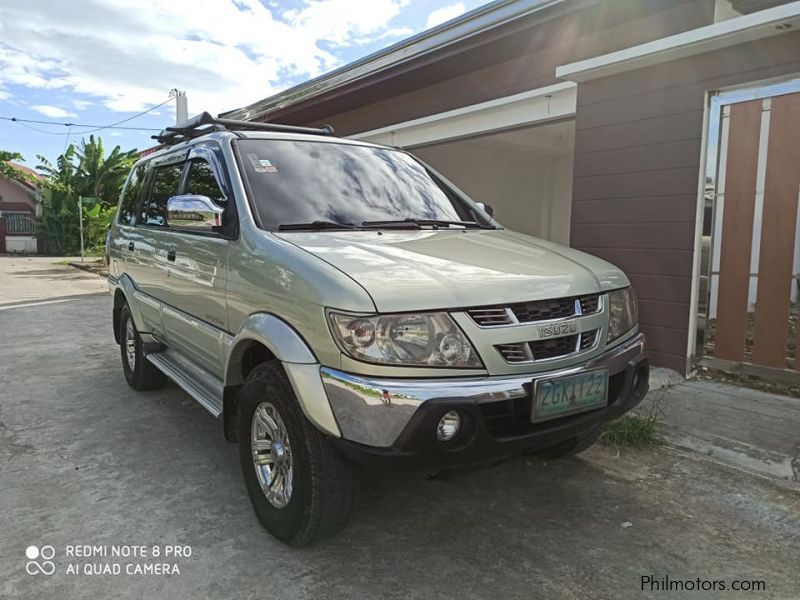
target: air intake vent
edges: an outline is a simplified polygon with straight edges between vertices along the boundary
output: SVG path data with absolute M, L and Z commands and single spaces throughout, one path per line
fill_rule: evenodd
M 512 343 L 510 344 L 502 344 L 495 346 L 496 348 L 508 363 L 515 364 L 531 362 L 532 358 L 526 343 Z
M 582 314 L 589 314 L 596 313 L 599 309 L 600 304 L 599 301 L 599 295 L 594 295 L 590 296 L 586 296 L 579 299 L 580 303 L 581 309 Z
M 562 298 L 560 299 L 554 299 L 512 304 L 510 308 L 520 323 L 524 323 L 570 317 L 575 314 L 575 303 L 573 298 Z
M 581 335 L 580 348 L 582 351 L 587 350 L 593 347 L 597 339 L 598 330 L 594 330 L 583 332 Z
M 513 320 L 507 309 L 502 307 L 474 309 L 468 311 L 472 319 L 481 327 L 486 327 L 508 325 L 513 324 Z

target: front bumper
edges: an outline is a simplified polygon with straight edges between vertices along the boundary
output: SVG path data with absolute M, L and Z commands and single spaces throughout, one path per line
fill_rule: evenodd
M 623 414 L 638 404 L 647 391 L 649 368 L 645 353 L 645 338 L 641 333 L 585 364 L 561 370 L 524 376 L 459 379 L 413 380 L 372 379 L 348 374 L 324 366 L 321 370 L 323 385 L 343 436 L 335 442 L 346 455 L 357 462 L 369 464 L 390 463 L 394 465 L 441 467 L 486 463 L 527 450 L 546 449 L 576 438 Z M 608 403 L 605 407 L 540 423 L 531 423 L 532 388 L 536 378 L 568 375 L 599 367 L 607 367 L 609 372 Z M 445 413 L 458 408 L 462 415 L 462 430 L 452 442 L 440 443 L 435 436 L 436 425 Z

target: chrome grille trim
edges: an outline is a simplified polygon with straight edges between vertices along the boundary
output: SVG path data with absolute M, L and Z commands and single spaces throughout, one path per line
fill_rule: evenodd
M 468 309 L 466 312 L 479 327 L 506 327 L 524 324 L 554 322 L 592 314 L 597 314 L 603 310 L 603 294 L 592 294 L 582 296 L 532 301 L 511 304 L 506 306 L 496 306 Z M 533 311 L 548 311 L 559 311 L 558 317 L 528 318 Z M 553 303 L 560 303 L 561 306 L 553 307 Z M 568 303 L 571 307 L 567 308 Z
M 573 357 L 592 350 L 596 348 L 600 339 L 601 329 L 594 329 L 585 332 L 541 340 L 536 340 L 529 342 L 508 343 L 495 345 L 495 349 L 501 354 L 507 363 L 517 365 L 522 364 L 543 363 Z M 535 359 L 533 345 L 534 344 L 561 339 L 575 336 L 575 344 L 571 352 Z

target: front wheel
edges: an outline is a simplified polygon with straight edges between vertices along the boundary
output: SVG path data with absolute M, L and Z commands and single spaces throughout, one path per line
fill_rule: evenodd
M 346 526 L 354 507 L 357 495 L 358 481 L 355 469 L 336 452 L 329 439 L 314 427 L 304 416 L 291 386 L 279 362 L 269 361 L 254 368 L 247 378 L 239 395 L 238 414 L 240 461 L 247 490 L 256 515 L 263 527 L 278 539 L 292 546 L 303 546 L 338 532 Z

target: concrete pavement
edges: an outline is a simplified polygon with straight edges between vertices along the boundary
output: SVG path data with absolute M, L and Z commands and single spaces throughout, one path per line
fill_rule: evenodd
M 222 439 L 221 425 L 174 385 L 156 392 L 136 393 L 126 386 L 110 328 L 110 297 L 89 296 L 49 305 L 31 305 L 0 311 L 0 567 L 0 598 L 426 598 L 796 598 L 798 593 L 797 558 L 800 553 L 800 495 L 689 455 L 666 450 L 640 451 L 596 448 L 576 459 L 549 463 L 519 458 L 489 470 L 458 474 L 431 481 L 415 474 L 366 473 L 358 508 L 351 525 L 338 537 L 302 551 L 286 548 L 260 529 L 251 510 L 240 475 L 236 448 Z M 126 573 L 128 565 L 147 566 L 159 561 L 151 557 L 76 557 L 74 546 L 163 548 L 166 544 L 188 546 L 191 555 L 163 560 L 178 567 L 180 574 Z M 656 592 L 640 587 L 643 575 L 656 580 L 720 580 L 728 586 L 725 592 Z M 52 545 L 54 574 L 27 573 L 26 547 Z M 767 588 L 757 593 L 731 593 L 733 580 L 762 581 Z M 99 571 L 120 564 L 121 574 L 82 574 Z
M 47 301 L 71 296 L 105 292 L 108 288 L 105 281 L 91 274 L 68 266 L 66 262 L 81 259 L 57 257 L 22 256 L 6 255 L 0 257 L 0 306 L 35 301 Z

